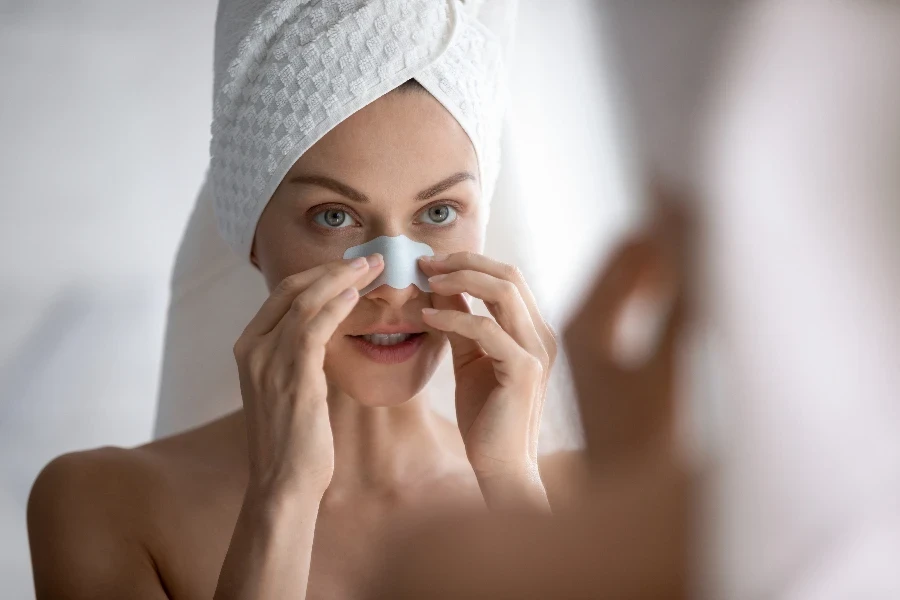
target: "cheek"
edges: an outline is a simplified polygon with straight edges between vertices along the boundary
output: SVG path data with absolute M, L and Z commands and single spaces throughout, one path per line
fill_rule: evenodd
M 422 240 L 430 246 L 437 254 L 448 254 L 467 251 L 479 253 L 483 251 L 485 234 L 484 227 L 474 221 L 458 226 L 451 231 L 432 235 Z
M 286 223 L 276 228 L 258 228 L 256 244 L 258 264 L 270 288 L 289 276 L 341 258 L 345 249 L 341 246 L 332 244 L 317 244 L 309 234 L 305 232 L 296 224 Z

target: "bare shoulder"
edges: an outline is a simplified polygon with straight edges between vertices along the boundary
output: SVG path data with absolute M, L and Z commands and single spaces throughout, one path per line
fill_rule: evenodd
M 544 455 L 539 458 L 540 473 L 552 508 L 556 510 L 574 506 L 577 498 L 586 484 L 588 473 L 588 466 L 586 456 L 583 450 L 570 450 Z
M 183 434 L 131 449 L 106 447 L 63 455 L 53 460 L 41 471 L 32 488 L 27 507 L 27 519 L 37 597 L 104 598 L 165 598 L 158 562 L 179 538 L 170 523 L 183 521 L 184 512 L 200 489 L 209 489 L 222 479 L 221 474 L 235 471 L 229 450 L 235 445 L 230 435 L 236 426 L 222 420 Z
M 143 448 L 125 449 L 114 447 L 103 447 L 91 450 L 69 453 L 56 458 L 41 470 L 32 488 L 28 505 L 29 522 L 32 516 L 53 516 L 63 513 L 80 513 L 84 516 L 96 516 L 108 521 L 116 519 L 120 513 L 119 508 L 129 507 L 128 514 L 133 514 L 134 502 L 147 497 L 159 475 L 152 453 Z
M 68 454 L 56 458 L 43 469 L 34 484 L 28 501 L 27 518 L 37 597 L 53 597 L 64 592 L 67 598 L 104 598 L 127 593 L 139 598 L 166 597 L 155 595 L 154 588 L 162 593 L 152 558 L 144 543 L 142 514 L 150 515 L 157 476 L 144 451 L 106 447 L 93 450 Z

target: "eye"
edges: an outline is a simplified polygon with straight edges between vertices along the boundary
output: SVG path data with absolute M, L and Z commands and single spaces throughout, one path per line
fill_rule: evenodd
M 357 224 L 354 220 L 346 211 L 337 209 L 328 209 L 317 213 L 314 217 L 314 221 L 323 227 L 335 229 L 349 227 Z
M 422 212 L 423 222 L 434 225 L 447 225 L 455 220 L 457 216 L 457 212 L 456 209 L 448 205 L 433 205 Z

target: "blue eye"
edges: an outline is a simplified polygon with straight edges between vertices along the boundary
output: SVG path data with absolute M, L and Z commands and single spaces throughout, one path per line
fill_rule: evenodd
M 457 213 L 456 209 L 448 205 L 434 205 L 425 210 L 422 214 L 423 216 L 423 222 L 434 225 L 448 225 L 457 219 Z
M 318 224 L 324 227 L 333 229 L 349 227 L 356 224 L 353 218 L 345 211 L 337 209 L 329 209 L 317 213 L 314 217 L 314 221 Z

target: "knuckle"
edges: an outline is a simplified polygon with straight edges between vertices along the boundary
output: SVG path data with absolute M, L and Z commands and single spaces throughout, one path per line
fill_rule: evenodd
M 260 355 L 263 354 L 261 348 L 261 344 L 243 334 L 235 343 L 233 347 L 234 356 L 239 365 L 250 367 L 252 370 L 260 360 Z
M 350 260 L 344 260 L 335 263 L 329 264 L 323 276 L 324 279 L 331 281 L 350 280 L 348 279 L 359 277 L 361 273 L 361 271 L 350 266 Z
M 233 355 L 238 361 L 242 361 L 246 357 L 249 350 L 249 343 L 247 339 L 242 335 L 235 342 L 233 346 Z
M 523 360 L 523 370 L 537 380 L 542 379 L 544 372 L 544 367 L 540 359 L 532 355 L 528 354 Z
M 522 280 L 522 275 L 520 269 L 516 266 L 511 264 L 503 263 L 501 265 L 501 272 L 504 279 L 511 282 L 517 282 Z
M 312 311 L 308 297 L 307 299 L 302 293 L 294 299 L 291 304 L 291 311 L 292 311 L 302 317 L 308 317 Z
M 351 268 L 350 265 L 351 260 L 338 260 L 340 261 L 333 262 L 329 264 L 326 270 L 327 275 L 332 277 L 336 277 L 348 272 L 352 270 L 352 266 Z
M 518 289 L 516 285 L 512 282 L 505 279 L 502 283 L 502 296 L 507 300 L 514 300 L 518 295 Z
M 282 295 L 290 293 L 298 287 L 302 279 L 302 273 L 296 273 L 288 276 L 279 282 L 275 289 L 275 293 Z
M 479 330 L 486 334 L 491 334 L 496 331 L 497 325 L 495 321 L 487 317 L 478 317 L 476 324 Z

